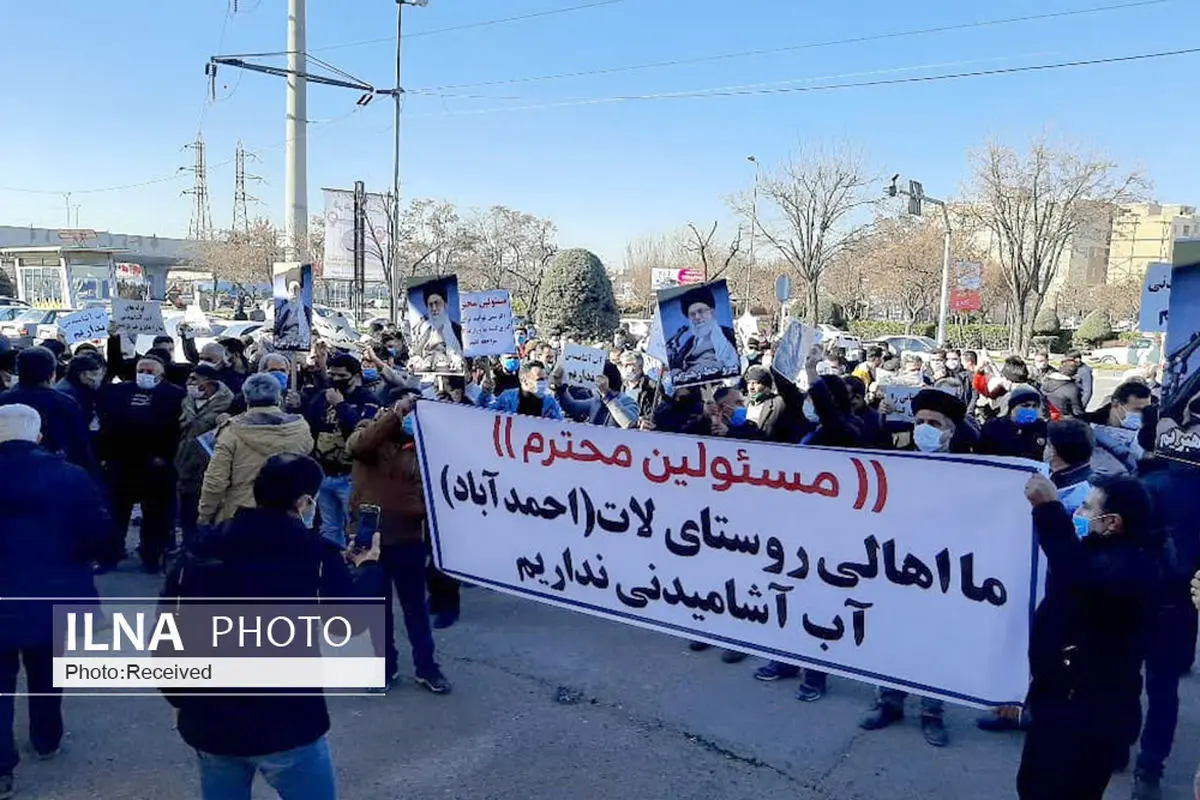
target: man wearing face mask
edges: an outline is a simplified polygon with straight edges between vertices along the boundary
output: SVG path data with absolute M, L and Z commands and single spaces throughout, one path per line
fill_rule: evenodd
M 1047 425 L 1044 400 L 1040 392 L 1031 385 L 1014 385 L 1004 398 L 1001 405 L 1001 415 L 985 423 L 981 431 L 977 452 L 982 455 L 1019 457 L 1039 461 L 1044 458 Z
M 50 351 L 40 347 L 22 349 L 17 357 L 18 379 L 17 386 L 0 395 L 0 405 L 21 404 L 35 409 L 39 413 L 42 424 L 42 447 L 50 452 L 63 455 L 67 461 L 83 468 L 97 480 L 101 480 L 101 472 L 94 453 L 86 420 L 80 407 L 72 398 L 53 388 L 58 361 Z
M 244 384 L 242 396 L 247 404 L 247 410 L 219 426 L 213 453 L 203 474 L 198 507 L 198 525 L 205 528 L 227 522 L 241 508 L 255 505 L 252 490 L 255 477 L 268 459 L 277 454 L 309 455 L 313 449 L 313 437 L 308 423 L 303 416 L 286 411 L 281 407 L 282 395 L 279 382 L 268 372 L 249 377 Z
M 1027 701 L 1031 717 L 1017 777 L 1017 790 L 1021 800 L 1101 799 L 1114 770 L 1127 758 L 1130 745 L 1136 740 L 1141 722 L 1141 667 L 1162 580 L 1160 554 L 1151 534 L 1153 503 L 1143 484 L 1131 477 L 1100 478 L 1073 519 L 1058 498 L 1058 488 L 1044 476 L 1034 475 L 1024 490 L 1032 506 L 1036 539 L 1047 560 L 1046 588 L 1031 628 L 1029 650 L 1031 683 Z
M 225 527 L 197 540 L 187 556 L 168 576 L 162 598 L 196 597 L 188 582 L 200 573 L 203 587 L 220 586 L 222 595 L 232 598 L 304 598 L 313 604 L 363 596 L 346 563 L 360 564 L 379 559 L 377 539 L 370 550 L 345 552 L 312 531 L 317 492 L 324 477 L 319 466 L 311 457 L 286 454 L 269 458 L 253 481 L 253 507 L 241 509 Z M 282 797 L 318 800 L 337 800 L 336 776 L 326 735 L 330 726 L 327 704 L 320 691 L 260 690 L 254 694 L 170 694 L 166 698 L 176 710 L 178 734 L 197 754 L 202 796 L 207 800 L 248 796 L 259 771 Z M 311 657 L 321 654 L 299 645 L 296 655 Z
M 1097 450 L 1093 460 L 1093 469 L 1100 475 L 1111 475 L 1135 472 L 1145 452 L 1138 440 L 1138 433 L 1145 427 L 1152 431 L 1156 428 L 1158 420 L 1157 410 L 1154 406 L 1150 389 L 1140 381 L 1127 381 L 1116 388 L 1110 402 L 1095 411 L 1083 416 L 1083 420 L 1093 425 L 1097 443 Z
M 321 517 L 321 534 L 340 546 L 345 546 L 350 507 L 352 459 L 346 449 L 346 442 L 360 422 L 373 418 L 381 407 L 374 396 L 362 387 L 362 371 L 360 362 L 348 354 L 340 353 L 329 358 L 327 370 L 330 388 L 317 394 L 309 404 L 305 414 L 312 429 L 316 456 L 326 475 L 317 498 Z
M 584 401 L 576 400 L 566 391 L 566 387 L 560 387 L 558 399 L 564 411 L 576 419 L 595 425 L 625 428 L 635 427 L 639 418 L 639 411 L 635 401 L 622 392 L 622 381 L 619 369 L 611 362 L 605 362 L 602 374 L 597 377 L 595 390 L 590 398 Z
M 204 475 L 210 460 L 209 451 L 197 440 L 217 428 L 220 417 L 228 412 L 234 399 L 234 393 L 220 381 L 218 370 L 207 364 L 200 364 L 192 371 L 186 386 L 187 396 L 182 403 L 180 443 L 174 461 L 178 480 L 177 486 L 179 523 L 185 544 L 196 535 L 199 502 Z
M 142 512 L 140 557 L 145 571 L 155 573 L 161 568 L 163 555 L 172 543 L 175 518 L 176 475 L 173 462 L 178 449 L 182 404 L 187 392 L 163 380 L 166 366 L 161 359 L 148 355 L 137 361 L 135 380 L 105 387 L 100 396 L 99 411 L 102 447 L 113 508 L 114 526 L 111 553 L 99 564 L 105 569 L 115 567 L 125 554 L 125 541 L 133 506 L 140 503 Z
M 783 443 L 795 443 L 800 439 L 793 415 L 789 413 L 786 402 L 775 390 L 775 382 L 770 370 L 761 366 L 752 366 L 745 371 L 744 378 L 746 385 L 748 419 L 758 427 L 766 440 Z
M 380 508 L 379 527 L 382 547 L 381 564 L 388 578 L 384 650 L 388 688 L 398 684 L 399 657 L 397 652 L 391 598 L 393 589 L 398 594 L 410 645 L 417 683 L 436 694 L 446 694 L 452 689 L 435 660 L 430 615 L 426 594 L 426 511 L 417 450 L 415 446 L 412 411 L 415 397 L 407 395 L 390 408 L 382 410 L 373 420 L 363 422 L 348 441 L 347 448 L 354 461 L 351 505 L 355 511 L 365 504 Z
M 501 412 L 559 420 L 563 420 L 563 412 L 558 402 L 548 388 L 545 367 L 539 362 L 533 361 L 521 365 L 518 376 L 520 388 L 507 390 L 496 396 L 483 393 L 479 396 L 478 405 Z
M 225 385 L 235 394 L 240 393 L 242 384 L 246 378 L 245 374 L 234 366 L 232 355 L 226 346 L 217 342 L 210 342 L 201 349 L 193 364 L 207 364 L 217 371 L 220 381 Z M 194 343 L 190 349 L 194 352 Z M 186 342 L 193 342 L 189 338 Z M 237 340 L 225 340 L 232 342 Z M 185 346 L 185 352 L 189 349 Z

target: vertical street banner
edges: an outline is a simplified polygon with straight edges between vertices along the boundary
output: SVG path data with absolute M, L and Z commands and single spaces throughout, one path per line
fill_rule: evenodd
M 464 356 L 471 358 L 487 356 L 499 356 L 515 353 L 516 345 L 511 297 L 508 290 L 491 290 L 491 291 L 463 293 L 460 301 Z
M 666 359 L 672 386 L 676 389 L 719 381 L 741 375 L 741 359 L 737 347 L 732 308 L 726 281 L 721 281 L 663 290 L 657 293 L 657 312 L 665 339 Z
M 281 351 L 306 352 L 311 348 L 312 336 L 312 313 L 313 281 L 311 264 L 294 262 L 279 262 L 273 266 L 273 304 L 274 308 L 273 343 L 275 349 Z
M 954 266 L 954 273 L 949 302 L 951 311 L 962 313 L 977 311 L 982 309 L 982 264 L 978 262 L 959 261 Z
M 1165 333 L 1168 326 L 1172 265 L 1168 263 L 1150 263 L 1147 268 L 1141 299 L 1139 319 L 1139 331 L 1146 333 Z
M 437 567 L 457 578 L 554 606 L 927 695 L 979 706 L 1023 703 L 1028 686 L 1028 639 L 1040 562 L 1023 485 L 1043 465 L 1021 460 L 797 447 L 580 425 L 438 403 L 416 406 L 416 437 Z M 937 525 L 928 514 L 951 484 L 964 507 L 989 509 L 964 526 Z
M 1173 266 L 1170 279 L 1162 400 L 1158 430 L 1157 453 L 1163 457 L 1200 465 L 1200 239 L 1175 241 Z
M 410 333 L 410 354 L 409 369 L 414 373 L 429 374 L 461 375 L 463 371 L 463 329 L 457 275 L 422 277 L 410 279 L 407 286 L 407 322 Z
M 355 280 L 355 194 L 354 190 L 323 189 L 325 211 L 324 216 L 325 247 L 322 274 L 324 280 Z M 388 197 L 377 193 L 365 193 L 365 217 L 362 221 L 363 267 L 362 280 L 371 283 L 383 282 L 385 278 L 383 257 L 390 252 L 391 242 Z

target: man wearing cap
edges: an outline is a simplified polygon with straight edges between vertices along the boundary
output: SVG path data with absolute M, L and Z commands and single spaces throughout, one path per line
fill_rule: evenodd
M 18 386 L 0 395 L 0 405 L 21 404 L 34 408 L 42 420 L 42 447 L 50 452 L 62 454 L 66 460 L 83 468 L 97 480 L 102 476 L 94 455 L 83 412 L 73 399 L 52 387 L 56 378 L 57 360 L 50 350 L 40 347 L 31 347 L 17 354 Z
M 28 693 L 29 736 L 35 756 L 42 761 L 57 755 L 62 736 L 61 691 L 53 686 L 53 598 L 93 598 L 97 596 L 90 571 L 90 560 L 96 555 L 110 526 L 105 503 L 99 489 L 84 470 L 37 446 L 43 424 L 36 410 L 24 404 L 0 406 L 0 472 L 6 479 L 0 482 L 0 598 L 47 598 L 15 600 L 0 599 L 0 797 L 12 796 L 14 771 L 19 759 L 13 728 L 18 673 L 23 662 Z
M 1001 401 L 1001 415 L 984 423 L 977 452 L 982 455 L 1021 457 L 1039 461 L 1043 460 L 1047 438 L 1047 414 L 1045 401 L 1040 391 L 1029 384 L 1015 384 Z
M 162 558 L 173 538 L 176 483 L 174 461 L 178 448 L 184 390 L 165 381 L 166 363 L 154 354 L 148 354 L 137 361 L 135 380 L 105 387 L 98 405 L 105 472 L 113 507 L 114 525 L 110 550 L 99 562 L 102 569 L 112 569 L 124 556 L 124 545 L 133 506 L 140 503 L 143 511 L 140 552 L 143 568 L 152 574 L 161 568 Z
M 187 382 L 187 396 L 182 403 L 180 444 L 175 455 L 174 464 L 178 476 L 177 493 L 179 504 L 178 514 L 180 526 L 185 543 L 196 533 L 198 508 L 203 480 L 216 441 L 207 445 L 201 444 L 201 437 L 216 429 L 220 418 L 229 411 L 234 399 L 234 393 L 221 380 L 221 371 L 209 363 L 201 363 L 195 367 Z
M 799 438 L 799 432 L 794 419 L 794 415 L 790 414 L 785 401 L 775 390 L 775 383 L 770 370 L 758 365 L 748 367 L 744 375 L 746 385 L 747 413 L 749 420 L 757 426 L 767 440 L 784 443 L 796 443 Z
M 720 325 L 715 316 L 716 301 L 712 291 L 708 286 L 700 286 L 689 290 L 679 297 L 678 305 L 687 323 L 666 340 L 670 370 L 674 373 L 684 373 L 690 378 L 726 377 L 740 372 L 741 360 L 736 348 L 736 335 L 733 328 Z

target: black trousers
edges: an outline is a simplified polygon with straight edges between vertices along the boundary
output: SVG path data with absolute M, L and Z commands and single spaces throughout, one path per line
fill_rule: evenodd
M 140 535 L 140 554 L 143 565 L 159 566 L 164 553 L 173 546 L 176 502 L 176 478 L 173 466 L 169 464 L 160 468 L 145 467 L 136 469 L 118 465 L 109 469 L 108 481 L 112 507 L 113 529 L 111 545 L 105 562 L 107 566 L 113 566 L 123 558 L 127 533 L 134 505 L 140 504 L 142 508 L 142 521 Z
M 1020 800 L 1101 800 L 1111 777 L 1128 750 L 1118 732 L 1105 730 L 1104 722 L 1085 718 L 1070 707 L 1049 710 L 1033 709 L 1031 726 L 1027 732 L 1017 777 L 1017 787 Z
M 1136 768 L 1138 774 L 1149 779 L 1161 779 L 1165 762 L 1171 751 L 1178 720 L 1179 703 L 1178 684 L 1194 659 L 1197 640 L 1197 614 L 1191 605 L 1166 607 L 1160 611 L 1154 636 L 1144 667 L 1146 704 L 1145 716 Z
M 461 602 L 460 597 L 461 584 L 458 580 L 438 570 L 433 559 L 429 558 L 426 570 L 426 578 L 429 594 L 429 614 L 434 615 L 448 613 L 456 615 L 460 613 Z
M 42 754 L 53 752 L 59 746 L 63 733 L 61 710 L 61 690 L 53 688 L 53 647 L 48 643 L 42 646 L 0 651 L 0 776 L 11 775 L 19 760 L 14 731 L 15 699 L 18 672 L 23 661 L 27 680 L 30 738 L 35 751 Z

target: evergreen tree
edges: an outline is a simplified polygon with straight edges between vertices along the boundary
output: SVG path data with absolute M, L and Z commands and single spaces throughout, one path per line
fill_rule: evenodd
M 1087 315 L 1074 334 L 1076 344 L 1094 345 L 1111 337 L 1112 333 L 1111 325 L 1106 313 L 1102 310 L 1096 309 Z
M 619 314 L 611 282 L 600 259 L 587 249 L 576 248 L 560 251 L 551 258 L 546 267 L 538 296 L 536 324 L 541 332 L 572 337 L 582 341 L 609 340 L 619 324 Z
M 1061 323 L 1058 317 L 1056 308 L 1052 305 L 1048 304 L 1044 304 L 1038 314 L 1034 322 L 1033 333 L 1039 335 L 1053 335 L 1058 333 L 1061 328 Z

